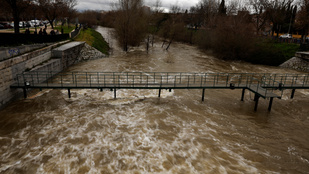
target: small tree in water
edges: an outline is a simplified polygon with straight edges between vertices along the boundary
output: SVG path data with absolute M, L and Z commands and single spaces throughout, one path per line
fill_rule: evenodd
M 138 46 L 141 41 L 145 38 L 145 35 L 147 31 L 147 19 L 143 9 L 143 1 L 141 0 L 119 0 L 117 5 L 116 3 L 117 13 L 114 28 L 120 45 L 122 46 L 124 51 L 128 51 L 128 46 Z

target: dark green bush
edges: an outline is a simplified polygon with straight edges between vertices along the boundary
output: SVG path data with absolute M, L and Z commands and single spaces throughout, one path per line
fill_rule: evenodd
M 266 65 L 277 66 L 283 63 L 294 56 L 295 54 L 299 49 L 299 45 L 296 44 L 280 43 L 268 40 L 264 41 L 259 41 L 255 44 L 255 48 L 250 55 L 246 60 L 246 61 L 257 64 L 262 64 Z

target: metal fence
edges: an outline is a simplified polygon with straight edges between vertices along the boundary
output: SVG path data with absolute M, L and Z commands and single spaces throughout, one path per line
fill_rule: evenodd
M 74 38 L 79 34 L 81 27 L 80 25 L 79 27 L 78 27 L 73 31 L 70 33 L 70 38 Z
M 0 33 L 0 46 L 8 46 L 25 44 L 42 43 L 58 42 L 69 38 L 69 34 L 51 35 L 26 34 L 22 34 L 4 33 Z

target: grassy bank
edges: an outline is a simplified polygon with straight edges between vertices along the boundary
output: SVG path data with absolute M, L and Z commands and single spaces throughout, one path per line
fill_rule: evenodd
M 71 26 L 71 24 L 68 28 L 68 26 L 63 26 L 62 29 L 63 27 L 63 31 L 66 35 L 67 34 L 71 32 L 75 29 L 75 26 Z M 61 27 L 62 26 L 57 26 L 53 28 L 56 30 L 61 31 Z
M 108 44 L 104 39 L 101 34 L 96 31 L 94 29 L 90 28 L 89 28 L 84 30 L 82 29 L 80 33 L 74 40 L 77 41 L 84 41 L 89 45 L 95 48 L 105 54 L 108 55 L 109 48 Z
M 267 41 L 259 42 L 255 44 L 255 48 L 251 53 L 246 61 L 253 63 L 260 64 L 275 66 L 277 66 L 283 63 L 293 57 L 294 57 L 296 52 L 300 49 L 300 45 L 296 44 L 288 43 L 280 43 L 273 41 L 269 40 Z

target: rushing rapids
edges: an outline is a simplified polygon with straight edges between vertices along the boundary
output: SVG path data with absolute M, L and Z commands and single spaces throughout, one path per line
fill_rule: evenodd
M 240 101 L 241 90 L 206 90 L 205 97 L 205 102 L 200 102 L 201 90 L 186 90 L 162 91 L 160 99 L 157 90 L 127 90 L 123 89 L 117 91 L 117 99 L 114 100 L 112 91 L 86 90 L 71 90 L 72 97 L 68 98 L 66 90 L 45 90 L 41 92 L 35 91 L 29 99 L 16 101 L 0 112 L 0 173 L 125 173 L 309 173 L 309 141 L 308 137 L 309 127 L 309 90 L 297 90 L 293 100 L 289 99 L 291 91 L 286 89 L 282 99 L 274 102 L 272 112 L 267 111 L 268 101 L 261 99 L 258 112 L 253 111 L 254 102 L 253 96 L 247 91 L 244 102 Z M 161 43 L 157 42 L 148 54 L 143 47 L 131 50 L 127 53 L 121 52 L 114 41 L 109 29 L 103 28 L 98 29 L 114 49 L 110 57 L 80 63 L 70 68 L 68 72 L 76 71 L 135 72 L 145 71 L 150 72 L 228 72 L 247 73 L 251 72 L 270 73 L 300 73 L 290 70 L 250 64 L 239 62 L 230 62 L 219 60 L 192 46 L 176 43 L 167 51 L 161 48 Z

